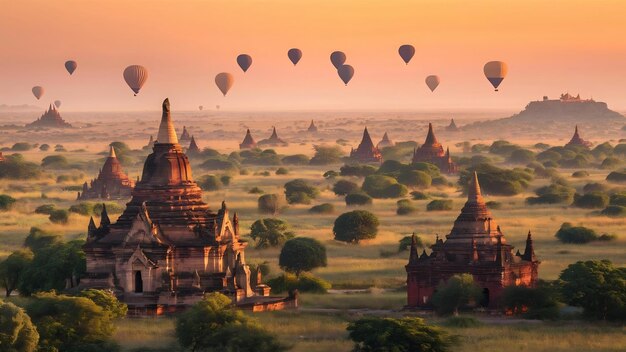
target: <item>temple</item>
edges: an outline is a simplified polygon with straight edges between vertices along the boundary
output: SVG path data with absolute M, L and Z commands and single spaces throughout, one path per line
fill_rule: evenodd
M 456 173 L 458 169 L 456 165 L 452 160 L 450 154 L 449 147 L 445 152 L 442 146 L 435 137 L 431 123 L 429 123 L 428 133 L 424 144 L 414 151 L 412 161 L 413 163 L 424 162 L 430 163 L 435 165 L 443 172 L 450 174 Z
M 367 127 L 365 127 L 362 139 L 356 150 L 353 147 L 350 153 L 350 159 L 360 162 L 382 162 L 382 155 L 379 149 L 375 147 L 369 134 Z
M 452 132 L 456 132 L 460 130 L 459 129 L 456 124 L 454 120 L 455 119 L 451 119 L 451 120 L 450 124 L 446 127 L 446 131 Z
M 279 146 L 287 146 L 288 144 L 287 142 L 279 138 L 275 127 L 273 127 L 273 131 L 270 137 L 267 139 L 262 140 L 258 142 L 259 147 L 260 146 L 270 146 L 274 147 Z
M 152 148 L 154 145 L 154 140 L 152 135 L 150 135 L 149 141 L 147 145 L 142 148 L 145 149 L 152 149 Z
M 405 267 L 407 274 L 407 308 L 430 307 L 430 300 L 438 285 L 456 274 L 471 273 L 475 283 L 481 287 L 483 295 L 480 304 L 485 307 L 496 308 L 504 287 L 513 285 L 520 286 L 535 287 L 537 282 L 539 261 L 535 256 L 531 232 L 527 236 L 524 254 L 512 254 L 513 246 L 508 244 L 503 234 L 493 218 L 482 196 L 476 172 L 474 174 L 468 189 L 468 199 L 445 241 L 438 237 L 435 244 L 431 246 L 432 252 L 428 255 L 424 249 L 421 255 L 417 252 L 414 236 L 411 247 L 409 261 Z
M 577 125 L 576 125 L 574 134 L 571 139 L 565 146 L 566 147 L 582 147 L 588 149 L 592 146 L 592 143 L 581 138 L 579 134 Z
M 257 144 L 251 134 L 250 129 L 247 129 L 246 135 L 245 135 L 244 139 L 240 145 L 239 144 L 240 149 L 253 149 L 257 147 Z
M 381 149 L 387 147 L 391 147 L 395 145 L 390 139 L 387 132 L 385 132 L 381 140 L 377 145 L 376 147 L 379 149 Z
M 92 179 L 89 183 L 85 182 L 81 192 L 78 191 L 77 200 L 98 199 L 122 199 L 130 197 L 132 190 L 134 186 L 134 182 L 123 172 L 121 164 L 112 145 L 110 149 L 109 155 L 106 159 L 103 166 L 100 170 L 96 179 Z
M 183 131 L 179 139 L 180 142 L 189 142 L 191 139 L 190 135 L 186 128 L 186 126 L 183 126 Z
M 201 152 L 200 148 L 199 148 L 193 135 L 192 134 L 189 146 L 186 151 L 186 153 L 190 156 L 195 156 L 200 154 Z
M 313 120 L 311 120 L 311 122 L 307 130 L 307 132 L 311 133 L 315 133 L 318 132 L 318 129 L 316 125 L 315 125 Z
M 71 128 L 72 126 L 63 119 L 58 111 L 54 105 L 50 104 L 49 108 L 40 118 L 29 124 L 24 127 L 28 128 Z
M 269 296 L 271 288 L 261 282 L 260 272 L 251 273 L 245 257 L 247 242 L 240 239 L 239 222 L 236 212 L 232 216 L 224 201 L 217 212 L 212 212 L 202 198 L 202 191 L 193 179 L 190 164 L 178 141 L 170 114 L 169 100 L 163 101 L 163 113 L 153 152 L 146 158 L 141 179 L 133 189 L 132 198 L 124 211 L 114 224 L 110 222 L 104 209 L 98 227 L 91 218 L 84 250 L 86 257 L 86 273 L 80 284 L 84 288 L 112 289 L 121 301 L 127 304 L 131 314 L 161 314 L 181 310 L 199 301 L 206 292 L 220 292 L 229 296 L 237 306 L 255 311 L 280 309 L 297 304 L 296 294 L 286 298 Z

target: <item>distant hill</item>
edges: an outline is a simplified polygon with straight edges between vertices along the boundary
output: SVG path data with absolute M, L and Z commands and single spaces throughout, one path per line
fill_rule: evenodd
M 4 112 L 21 111 L 37 111 L 41 110 L 41 108 L 37 106 L 25 104 L 21 105 L 14 105 L 0 104 L 0 111 Z

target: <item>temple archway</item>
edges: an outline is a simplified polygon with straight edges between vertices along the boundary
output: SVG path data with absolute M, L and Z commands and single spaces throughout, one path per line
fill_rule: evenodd
M 139 270 L 135 272 L 135 293 L 142 293 L 143 291 L 143 285 L 142 272 Z

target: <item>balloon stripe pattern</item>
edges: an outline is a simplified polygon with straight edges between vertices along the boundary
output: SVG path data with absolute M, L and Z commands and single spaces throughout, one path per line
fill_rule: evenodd
M 126 68 L 123 73 L 123 76 L 126 82 L 133 92 L 137 95 L 145 83 L 148 77 L 148 72 L 146 68 L 142 66 L 138 65 L 131 65 Z
M 506 63 L 501 61 L 489 61 L 484 66 L 484 73 L 489 82 L 491 83 L 495 91 L 498 91 L 498 87 L 506 76 L 508 71 L 508 67 Z

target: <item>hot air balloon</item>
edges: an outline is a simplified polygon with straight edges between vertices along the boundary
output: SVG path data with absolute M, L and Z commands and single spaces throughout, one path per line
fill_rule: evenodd
M 398 50 L 399 54 L 405 63 L 408 65 L 408 64 L 414 55 L 415 53 L 415 48 L 411 45 L 406 44 L 408 45 L 404 45 L 400 46 Z
M 288 50 L 288 57 L 295 67 L 300 60 L 302 56 L 302 52 L 301 50 L 296 48 L 293 48 Z
M 435 88 L 436 89 L 440 82 L 440 78 L 436 75 L 430 75 L 426 77 L 425 81 L 427 86 L 430 88 L 431 92 L 434 92 Z
M 57 108 L 60 108 L 61 104 L 61 101 L 60 100 L 56 100 L 55 99 L 54 104 Z
M 244 54 L 238 55 L 236 60 L 241 69 L 242 69 L 244 73 L 248 70 L 252 63 L 252 59 L 250 55 Z
M 346 60 L 346 56 L 343 52 L 339 51 L 334 51 L 330 56 L 330 60 L 337 70 L 338 69 L 344 64 Z
M 352 78 L 354 74 L 354 70 L 352 66 L 348 65 L 341 65 L 338 69 L 338 74 L 339 76 L 345 84 L 347 86 L 348 83 Z
M 142 87 L 146 81 L 148 77 L 148 72 L 146 68 L 142 66 L 138 65 L 131 65 L 126 68 L 123 73 L 124 78 L 129 87 L 133 90 L 135 97 L 139 92 Z
M 216 105 L 216 109 L 219 110 L 220 109 L 220 105 Z
M 217 86 L 223 94 L 225 96 L 233 85 L 234 83 L 234 78 L 232 74 L 224 72 L 217 74 L 215 78 L 215 82 Z
M 65 65 L 66 70 L 68 71 L 71 76 L 76 69 L 77 67 L 77 65 L 76 61 L 70 60 L 68 61 L 66 61 L 64 65 Z
M 493 86 L 495 91 L 498 91 L 498 87 L 501 83 L 505 77 L 508 71 L 507 63 L 500 61 L 489 61 L 484 66 L 484 73 L 486 77 L 490 82 Z
M 203 110 L 203 106 L 201 105 L 200 104 L 198 108 L 201 112 Z
M 37 99 L 38 100 L 43 96 L 44 92 L 44 88 L 40 86 L 36 86 L 32 88 L 32 92 Z

